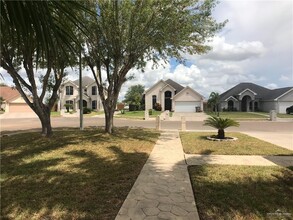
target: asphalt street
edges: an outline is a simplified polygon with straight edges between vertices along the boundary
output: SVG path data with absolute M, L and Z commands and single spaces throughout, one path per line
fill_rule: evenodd
M 273 132 L 293 132 L 293 119 L 292 121 L 282 122 L 277 121 L 273 122 L 269 121 L 241 121 L 239 127 L 232 127 L 227 129 L 227 131 L 252 132 L 250 131 Z M 16 119 L 0 119 L 0 131 L 3 133 L 14 131 L 18 131 L 32 129 L 41 129 L 41 125 L 38 118 L 20 118 Z M 145 121 L 141 120 L 119 119 L 115 118 L 114 121 L 114 126 L 119 127 L 134 127 L 151 128 L 155 128 L 155 120 Z M 51 121 L 53 129 L 55 128 L 68 127 L 74 127 L 79 128 L 79 118 L 53 117 Z M 105 119 L 96 117 L 84 117 L 84 127 L 95 126 L 105 126 Z M 213 130 L 212 128 L 207 126 L 203 126 L 203 122 L 199 121 L 187 121 L 186 126 L 187 130 Z M 162 129 L 181 129 L 181 121 L 162 121 Z

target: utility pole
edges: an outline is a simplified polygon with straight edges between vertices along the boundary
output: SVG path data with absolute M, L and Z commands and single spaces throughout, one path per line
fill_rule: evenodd
M 83 130 L 84 129 L 83 122 L 83 96 L 82 79 L 82 68 L 81 53 L 82 53 L 80 48 L 79 61 L 79 93 L 80 101 L 79 99 L 80 115 L 80 130 Z

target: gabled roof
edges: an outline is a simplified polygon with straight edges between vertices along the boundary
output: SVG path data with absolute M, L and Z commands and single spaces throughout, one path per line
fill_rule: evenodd
M 282 88 L 271 90 L 267 95 L 263 97 L 263 100 L 277 100 L 282 97 L 282 96 L 286 94 L 292 90 L 293 90 L 293 87 L 284 87 L 286 88 Z
M 203 96 L 190 87 L 188 86 L 187 86 L 180 91 L 180 92 L 175 95 L 174 95 L 173 99 L 174 99 L 186 90 L 189 89 L 193 92 L 198 95 L 203 99 L 204 99 L 204 96 Z
M 183 89 L 185 88 L 181 85 L 177 83 L 170 79 L 169 79 L 165 81 L 164 80 L 160 80 L 155 84 L 144 92 L 144 94 L 148 93 L 149 91 L 161 82 L 162 82 L 166 85 L 164 86 L 169 85 L 171 86 L 171 87 L 175 89 L 176 93 L 178 93 Z
M 234 96 L 234 97 L 240 94 L 244 91 L 246 90 L 250 90 L 255 93 L 256 93 L 256 98 L 259 98 L 266 101 L 272 100 L 276 100 L 278 99 L 292 90 L 293 90 L 293 87 L 288 87 L 276 89 L 272 90 L 252 83 L 241 83 L 228 90 L 220 95 L 220 101 L 226 101 L 230 96 Z
M 0 89 L 0 96 L 4 98 L 3 99 L 7 102 L 8 102 L 17 98 L 21 96 L 19 92 L 18 93 L 17 89 L 11 87 L 5 86 L 1 86 Z
M 248 89 L 257 94 L 256 97 L 256 98 L 260 98 L 266 96 L 271 90 L 261 86 L 251 83 L 241 83 L 237 85 L 228 90 L 220 95 L 220 99 L 221 101 L 225 101 L 228 97 L 238 95 L 245 90 L 247 90 Z
M 83 77 L 82 78 L 82 87 L 84 87 L 88 86 L 88 85 L 93 83 L 94 82 L 96 81 L 90 77 L 86 76 L 85 76 Z M 79 79 L 78 79 L 74 81 L 72 81 L 75 85 L 79 86 Z
M 185 88 L 181 85 L 177 83 L 170 79 L 166 80 L 165 83 L 166 83 L 173 87 L 176 91 L 176 93 L 178 93 Z

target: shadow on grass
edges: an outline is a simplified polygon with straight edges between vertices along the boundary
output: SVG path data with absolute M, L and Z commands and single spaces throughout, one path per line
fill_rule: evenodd
M 113 137 L 97 131 L 84 131 L 81 136 L 74 131 L 65 131 L 55 132 L 56 135 L 51 139 L 43 138 L 34 133 L 28 134 L 21 134 L 3 138 L 2 142 L 1 163 L 1 219 L 13 219 L 17 217 L 20 219 L 114 219 L 135 180 L 148 157 L 148 154 L 142 151 L 124 151 L 119 146 L 119 142 L 124 138 L 139 140 L 143 140 L 149 142 L 154 143 L 154 134 L 145 130 L 142 135 L 137 131 L 128 131 L 129 135 L 121 131 L 114 134 Z M 83 143 L 92 142 L 93 148 L 101 142 L 109 144 L 114 143 L 118 143 L 108 147 L 105 155 L 99 154 L 99 152 L 92 149 L 82 148 Z M 80 147 L 65 148 L 72 145 Z M 54 151 L 58 152 L 53 155 L 50 154 Z M 112 154 L 111 158 L 106 154 Z M 44 153 L 49 155 L 43 157 Z
M 292 219 L 293 214 L 293 203 L 292 198 L 293 192 L 292 188 L 293 176 L 293 172 L 289 169 L 278 167 L 261 167 L 217 165 L 203 165 L 201 166 L 190 166 L 189 171 L 196 202 L 201 219 L 209 220 L 210 219 L 281 219 L 276 213 L 277 211 L 282 214 L 282 219 Z

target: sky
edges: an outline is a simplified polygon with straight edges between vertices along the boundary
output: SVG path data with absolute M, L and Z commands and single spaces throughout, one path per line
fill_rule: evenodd
M 216 92 L 221 93 L 241 82 L 251 82 L 271 89 L 283 87 L 293 86 L 293 1 L 289 0 L 229 0 L 231 1 L 221 0 L 213 12 L 213 17 L 219 22 L 229 19 L 226 25 L 208 44 L 214 48 L 205 55 L 192 55 L 184 54 L 186 61 L 186 65 L 180 64 L 173 59 L 168 63 L 160 62 L 159 68 L 153 68 L 153 64 L 148 62 L 144 72 L 134 69 L 128 73 L 135 78 L 126 82 L 122 88 L 120 93 L 119 100 L 122 101 L 128 88 L 133 85 L 142 84 L 147 89 L 161 79 L 165 80 L 169 78 L 184 86 L 189 86 L 201 94 L 207 99 L 211 92 Z M 78 71 L 71 71 L 69 79 L 78 79 Z M 5 82 L 11 85 L 11 79 L 4 73 Z M 82 74 L 91 76 L 90 72 L 86 70 Z

